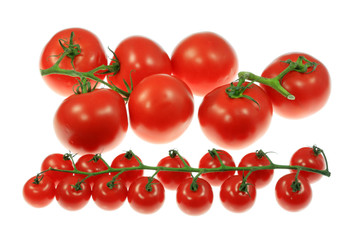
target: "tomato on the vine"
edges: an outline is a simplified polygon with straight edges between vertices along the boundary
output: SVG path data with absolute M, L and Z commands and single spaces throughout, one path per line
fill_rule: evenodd
M 55 132 L 61 143 L 68 149 L 79 154 L 88 153 L 96 153 L 109 151 L 118 145 L 125 136 L 128 128 L 128 124 L 127 113 L 124 100 L 118 93 L 110 89 L 97 89 L 87 93 L 72 95 L 64 100 L 57 110 L 54 119 L 54 124 Z
M 75 165 L 77 170 L 84 172 L 91 173 L 93 173 L 107 170 L 108 168 L 106 164 L 101 160 L 99 155 L 91 154 L 86 154 L 81 156 L 78 160 Z M 100 175 L 96 175 L 90 177 L 85 180 L 90 186 L 93 186 L 96 181 L 102 176 Z M 83 174 L 78 174 L 79 178 L 84 178 L 88 176 Z
M 43 176 L 35 176 L 29 179 L 25 184 L 23 188 L 23 196 L 26 202 L 32 206 L 37 208 L 41 208 L 46 206 L 50 204 L 53 200 L 55 195 L 55 185 L 52 179 L 45 175 L 41 175 Z
M 56 33 L 46 45 L 43 50 L 40 61 L 40 69 L 46 69 L 52 67 L 58 60 L 61 55 L 64 51 L 63 47 L 60 45 L 59 40 L 63 45 L 65 47 L 69 47 L 70 41 L 70 36 L 73 31 L 74 34 L 72 43 L 78 51 L 78 55 L 74 55 L 72 60 L 71 56 L 66 56 L 61 62 L 59 66 L 62 69 L 79 71 L 80 72 L 87 72 L 96 68 L 102 65 L 107 65 L 107 58 L 103 47 L 99 39 L 91 32 L 87 30 L 79 28 L 69 28 Z M 53 90 L 59 94 L 65 96 L 73 95 L 73 88 L 78 82 L 77 78 L 69 76 L 57 74 L 42 76 L 47 85 Z M 103 80 L 106 76 L 102 74 L 96 74 L 96 76 Z M 96 82 L 92 80 L 90 80 L 91 85 L 94 86 Z
M 46 157 L 43 161 L 41 167 L 41 171 L 44 171 L 50 168 L 62 170 L 70 170 L 68 171 L 74 170 L 74 167 L 69 155 L 56 153 L 57 154 L 51 154 Z M 60 181 L 66 177 L 72 175 L 71 173 L 56 171 L 51 170 L 44 173 L 44 175 L 50 177 L 53 181 L 55 185 L 56 187 Z

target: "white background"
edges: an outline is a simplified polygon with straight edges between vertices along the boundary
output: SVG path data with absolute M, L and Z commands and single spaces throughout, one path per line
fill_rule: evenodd
M 7 1 L 1 5 L 1 60 L 0 121 L 1 149 L 0 220 L 0 239 L 92 239 L 96 238 L 111 239 L 128 237 L 135 238 L 177 239 L 231 237 L 245 239 L 260 239 L 264 238 L 291 239 L 338 237 L 354 239 L 358 235 L 359 195 L 357 175 L 360 167 L 358 150 L 359 118 L 359 48 L 358 24 L 360 20 L 355 1 L 209 1 L 79 1 Z M 222 207 L 218 195 L 219 188 L 214 188 L 214 203 L 209 212 L 199 217 L 191 217 L 184 214 L 177 208 L 174 191 L 167 191 L 165 203 L 161 210 L 152 215 L 142 215 L 131 209 L 127 202 L 118 210 L 110 212 L 99 210 L 92 201 L 82 210 L 75 212 L 64 211 L 54 200 L 48 207 L 41 209 L 32 208 L 22 199 L 22 187 L 26 180 L 39 172 L 42 160 L 51 153 L 68 152 L 58 141 L 53 130 L 52 122 L 53 116 L 64 97 L 54 94 L 43 82 L 38 69 L 39 58 L 43 47 L 56 32 L 68 27 L 82 27 L 94 32 L 105 46 L 114 49 L 121 40 L 132 35 L 143 35 L 159 43 L 170 55 L 178 42 L 190 34 L 201 31 L 213 31 L 227 39 L 236 50 L 239 61 L 239 70 L 260 73 L 275 58 L 282 54 L 293 51 L 301 51 L 311 54 L 326 65 L 332 78 L 332 92 L 326 107 L 316 114 L 301 120 L 290 120 L 274 115 L 271 125 L 265 136 L 248 148 L 231 152 L 237 164 L 246 153 L 259 149 L 277 152 L 269 155 L 275 163 L 287 164 L 291 156 L 298 148 L 315 144 L 324 149 L 327 155 L 332 176 L 323 178 L 313 185 L 313 198 L 311 204 L 302 212 L 288 213 L 277 205 L 274 194 L 275 181 L 288 170 L 276 170 L 274 178 L 269 186 L 259 190 L 254 207 L 246 213 L 234 214 Z M 195 167 L 208 149 L 216 147 L 201 134 L 196 114 L 190 127 L 177 141 L 163 145 L 153 145 L 136 138 L 130 128 L 124 141 L 115 150 L 102 154 L 110 163 L 114 157 L 124 151 L 131 149 L 150 165 L 154 165 L 174 147 Z M 201 98 L 195 98 L 196 109 L 201 102 Z

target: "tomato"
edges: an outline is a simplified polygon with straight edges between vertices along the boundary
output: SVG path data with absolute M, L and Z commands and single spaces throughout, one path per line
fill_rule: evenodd
M 171 74 L 171 64 L 170 59 L 166 52 L 155 42 L 147 38 L 140 36 L 132 36 L 122 41 L 116 48 L 115 52 L 120 64 L 120 70 L 117 74 L 108 76 L 108 82 L 114 84 L 123 90 L 127 90 L 124 79 L 130 87 L 131 86 L 130 75 L 131 73 L 131 78 L 134 89 L 142 79 L 153 74 L 162 73 Z
M 238 68 L 238 63 L 236 54 L 234 50 L 225 39 L 215 33 L 209 32 L 200 32 L 190 36 L 181 41 L 175 49 L 171 58 L 172 69 L 174 76 L 187 83 L 195 95 L 203 96 L 215 88 L 235 80 Z
M 72 70 L 74 65 L 76 71 L 83 72 L 87 72 L 96 68 L 102 65 L 107 65 L 107 58 L 103 47 L 99 39 L 91 32 L 87 30 L 79 28 L 69 28 L 56 33 L 46 45 L 43 50 L 40 61 L 40 69 L 48 69 L 54 65 L 64 51 L 62 47 L 59 43 L 61 39 L 63 45 L 69 45 L 71 32 L 74 32 L 73 44 L 78 44 L 80 48 L 80 54 L 75 56 L 73 60 L 73 66 L 71 58 L 67 56 L 62 60 L 59 66 L 61 69 Z M 44 76 L 42 76 L 48 86 L 57 93 L 64 96 L 68 96 L 72 94 L 74 85 L 78 83 L 78 78 L 57 74 L 53 74 Z M 101 74 L 96 74 L 96 76 L 103 80 L 106 76 Z M 90 79 L 90 83 L 94 86 L 96 82 Z
M 244 212 L 250 209 L 254 205 L 256 198 L 256 189 L 254 185 L 249 181 L 247 181 L 247 191 L 240 191 L 240 187 L 242 183 L 243 178 L 239 175 L 235 175 L 225 180 L 221 186 L 220 191 L 220 199 L 224 207 L 230 211 L 235 212 Z
M 177 203 L 180 209 L 185 213 L 189 215 L 200 215 L 206 213 L 211 207 L 213 200 L 213 193 L 211 185 L 205 180 L 201 178 L 196 179 L 197 189 L 192 189 L 191 184 L 192 186 L 193 178 L 188 178 L 179 185 L 177 189 L 176 195 Z
M 156 179 L 152 179 L 151 184 L 151 188 L 147 190 L 146 186 L 149 181 L 149 177 L 142 177 L 135 180 L 131 185 L 128 192 L 128 201 L 131 207 L 139 213 L 148 214 L 154 213 L 160 209 L 164 202 L 165 196 L 165 190 L 162 184 Z
M 270 124 L 272 116 L 272 105 L 270 100 L 264 91 L 257 85 L 253 84 L 251 87 L 245 90 L 244 94 L 253 98 L 256 102 L 246 98 L 230 98 L 226 92 L 226 89 L 231 85 L 226 85 L 216 88 L 205 96 L 198 110 L 198 117 L 202 131 L 207 137 L 210 140 L 219 146 L 228 149 L 238 149 L 247 147 L 261 137 L 266 131 Z M 244 83 L 243 86 L 244 86 L 249 83 Z
M 286 210 L 294 212 L 299 211 L 303 209 L 310 203 L 312 196 L 312 192 L 311 187 L 307 179 L 303 178 L 302 176 L 298 176 L 298 181 L 300 184 L 300 190 L 295 192 L 293 190 L 291 186 L 295 179 L 296 173 L 290 173 L 280 178 L 277 183 L 275 187 L 276 199 L 280 206 Z
M 46 157 L 43 161 L 41 167 L 41 171 L 44 171 L 50 168 L 50 167 L 55 169 L 66 170 L 70 170 L 70 171 L 74 170 L 73 164 L 71 160 L 67 154 L 63 155 L 64 154 L 54 153 L 56 154 L 51 154 Z M 53 181 L 56 187 L 60 181 L 66 177 L 70 175 L 72 175 L 72 173 L 68 173 L 64 172 L 56 171 L 51 170 L 44 173 L 44 175 L 50 177 Z
M 128 105 L 131 126 L 133 130 L 138 136 L 146 141 L 153 143 L 166 143 L 174 140 L 180 136 L 187 128 L 191 122 L 194 110 L 194 102 L 192 92 L 185 83 L 172 76 L 165 74 L 155 74 L 143 79 L 137 86 L 131 94 Z
M 112 185 L 108 183 L 112 181 L 113 176 L 108 175 L 104 175 L 96 181 L 93 187 L 92 192 L 92 198 L 97 206 L 105 210 L 113 210 L 117 209 L 122 206 L 126 199 L 127 195 L 127 191 L 126 187 L 122 182 L 117 180 Z
M 32 206 L 37 208 L 41 208 L 46 206 L 50 204 L 53 200 L 55 195 L 55 185 L 52 179 L 46 175 L 42 175 L 37 178 L 36 176 L 33 177 L 28 180 L 25 184 L 23 188 L 23 196 L 26 202 Z
M 297 119 L 306 117 L 318 111 L 326 104 L 330 94 L 330 77 L 325 65 L 320 62 L 320 61 L 309 55 L 304 53 L 288 53 L 277 58 L 262 72 L 262 77 L 272 78 L 276 76 L 286 68 L 288 67 L 288 63 L 281 62 L 289 59 L 293 61 L 297 60 L 299 56 L 304 56 L 308 61 L 319 63 L 314 72 L 308 73 L 300 73 L 295 71 L 291 72 L 284 76 L 280 84 L 293 95 L 295 96 L 295 100 L 288 100 L 279 93 L 270 87 L 263 85 L 261 85 L 265 90 L 271 99 L 276 113 L 287 118 Z
M 85 182 L 81 183 L 80 186 L 81 189 L 75 189 L 75 185 L 82 180 L 77 176 L 68 176 L 59 183 L 56 189 L 56 199 L 61 207 L 67 210 L 72 211 L 80 210 L 82 208 L 87 204 L 91 196 L 91 187 Z
M 59 107 L 54 118 L 54 124 L 55 132 L 60 141 L 65 147 L 71 151 L 79 154 L 90 153 L 97 153 L 109 151 L 118 145 L 125 136 L 128 128 L 127 112 L 124 101 L 120 95 L 114 91 L 109 89 L 100 89 L 84 94 L 72 95 L 64 100 Z
M 112 161 L 111 166 L 113 168 L 122 168 L 135 167 L 139 166 L 139 164 L 135 157 L 132 153 L 128 152 L 120 154 Z M 142 176 L 143 176 L 144 170 L 132 170 L 130 171 L 126 171 L 120 174 L 119 176 L 119 180 L 120 180 L 125 184 L 128 189 L 129 187 L 133 181 Z M 113 176 L 119 173 L 120 172 L 111 172 L 110 174 Z M 141 159 L 137 156 L 139 159 L 141 163 Z
M 268 159 L 267 159 L 265 155 L 259 154 L 259 152 L 251 152 L 253 153 L 246 154 L 241 160 L 238 166 L 239 167 L 250 167 L 265 166 L 270 165 L 270 163 Z M 258 170 L 251 173 L 247 179 L 249 181 L 250 181 L 255 184 L 256 188 L 262 188 L 268 184 L 269 184 L 272 179 L 274 172 L 273 168 L 268 170 Z M 250 171 L 238 171 L 238 174 L 245 177 L 249 172 Z
M 89 154 L 85 154 L 79 158 L 75 165 L 77 170 L 90 173 L 94 173 L 107 170 L 108 168 L 104 162 L 100 159 L 99 155 Z M 96 181 L 102 176 L 100 175 L 96 175 L 90 177 L 85 180 L 90 186 L 93 186 Z M 89 175 L 82 174 L 78 174 L 79 178 L 84 178 L 88 176 Z
M 235 171 L 225 171 L 223 172 L 222 172 L 205 173 L 201 175 L 204 179 L 208 181 L 211 185 L 216 186 L 220 186 L 226 179 L 235 174 Z M 199 168 L 217 168 L 221 166 L 220 160 L 217 157 L 211 150 L 210 152 L 206 153 L 201 159 L 199 163 Z M 223 150 L 217 150 L 218 154 L 225 166 L 235 167 L 235 163 L 231 155 L 227 152 Z
M 325 168 L 325 162 L 324 157 L 320 153 L 316 152 L 316 148 L 307 147 L 303 147 L 296 151 L 291 158 L 290 165 L 293 166 L 299 166 L 311 168 L 320 170 L 324 170 Z M 304 171 L 300 171 L 299 175 L 305 178 L 310 182 L 308 183 L 313 183 L 319 180 L 322 176 L 322 175 L 317 173 Z M 291 170 L 292 172 L 296 172 L 296 170 Z

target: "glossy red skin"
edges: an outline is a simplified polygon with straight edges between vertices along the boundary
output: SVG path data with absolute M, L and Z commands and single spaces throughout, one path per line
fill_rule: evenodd
M 92 198 L 97 206 L 104 210 L 115 210 L 122 206 L 126 199 L 127 195 L 127 189 L 125 185 L 120 181 L 116 181 L 114 186 L 112 189 L 107 186 L 108 182 L 112 181 L 113 176 L 108 175 L 104 175 L 96 181 L 93 187 L 92 192 Z
M 122 168 L 135 167 L 139 166 L 139 164 L 134 155 L 130 160 L 125 157 L 125 153 L 123 153 L 114 158 L 114 159 L 111 164 L 112 169 L 113 168 Z M 144 170 L 132 170 L 130 171 L 126 171 L 119 175 L 118 179 L 125 184 L 125 185 L 128 189 L 129 187 L 134 180 L 143 176 Z M 115 175 L 119 173 L 117 172 L 111 172 L 110 175 L 114 176 Z M 138 157 L 140 161 L 142 160 Z
M 80 44 L 81 53 L 74 58 L 74 62 L 75 70 L 81 72 L 87 72 L 96 68 L 102 65 L 107 65 L 107 58 L 103 47 L 96 35 L 87 30 L 79 28 L 69 28 L 56 33 L 46 45 L 43 50 L 40 61 L 40 69 L 48 69 L 54 65 L 64 51 L 59 43 L 59 39 L 66 39 L 68 44 L 70 38 L 71 32 L 74 32 L 74 44 Z M 64 96 L 69 96 L 73 94 L 73 86 L 78 83 L 78 79 L 74 77 L 56 74 L 42 76 L 48 86 L 57 93 Z M 59 66 L 62 69 L 73 70 L 70 57 L 65 57 L 61 62 Z M 106 76 L 98 73 L 96 76 L 103 80 Z M 94 80 L 90 80 L 93 87 L 96 83 Z
M 46 176 L 43 176 L 42 180 L 37 184 L 33 183 L 36 176 L 33 176 L 35 177 L 30 178 L 25 184 L 23 188 L 23 196 L 26 202 L 32 206 L 38 208 L 42 208 L 49 205 L 53 200 L 55 195 L 55 185 L 53 181 L 50 177 Z M 41 176 L 39 176 L 39 181 L 41 178 Z
M 142 177 L 135 180 L 131 185 L 128 192 L 128 201 L 131 207 L 136 211 L 140 213 L 146 214 L 150 214 L 154 213 L 160 209 L 164 202 L 165 198 L 165 190 L 163 186 L 157 179 L 153 179 L 152 183 L 155 183 L 152 185 L 152 191 L 149 192 L 145 189 L 148 182 L 148 177 Z
M 305 147 L 296 151 L 291 158 L 290 163 L 291 166 L 299 166 L 311 168 L 320 170 L 324 170 L 325 168 L 325 160 L 322 154 L 320 154 L 316 156 L 313 150 L 313 148 L 309 147 Z M 309 182 L 310 183 L 314 183 L 319 180 L 322 176 L 321 174 L 316 173 L 312 172 L 302 171 L 298 174 L 306 178 Z M 296 172 L 296 170 L 291 170 L 291 172 Z
M 41 171 L 43 171 L 49 169 L 50 167 L 55 169 L 68 170 L 74 170 L 74 168 L 71 160 L 64 160 L 64 155 L 62 154 L 57 153 L 55 154 L 51 154 L 44 159 L 41 166 Z M 53 181 L 56 187 L 60 181 L 66 177 L 70 175 L 72 175 L 72 173 L 61 172 L 57 171 L 52 171 L 52 170 L 44 173 L 44 175 L 50 177 Z
M 296 173 L 292 173 L 284 176 L 279 179 L 275 187 L 276 199 L 280 206 L 286 210 L 293 212 L 299 211 L 303 209 L 308 206 L 311 201 L 312 196 L 312 192 L 311 187 L 309 183 L 306 179 L 301 176 L 298 177 L 301 187 L 300 191 L 296 192 L 292 191 L 291 185 L 295 178 Z
M 272 106 L 269 98 L 264 91 L 257 85 L 253 84 L 250 89 L 247 89 L 244 94 L 249 96 L 256 100 L 260 107 L 251 100 L 244 98 L 231 99 L 225 91 L 230 85 L 225 85 L 215 89 L 205 96 L 199 108 L 198 117 L 202 131 L 210 141 L 225 149 L 240 149 L 249 146 L 265 134 L 270 124 L 272 116 Z
M 186 179 L 192 176 L 190 172 L 181 172 L 165 171 L 161 171 L 157 173 L 157 177 L 162 184 L 163 184 L 166 189 L 172 190 L 176 190 L 179 185 Z M 173 158 L 169 156 L 168 156 L 160 160 L 157 166 L 176 168 L 182 168 L 185 166 L 184 164 L 178 155 L 177 155 Z M 189 165 L 188 160 L 184 159 L 187 164 Z
M 220 191 L 220 199 L 224 207 L 230 211 L 238 213 L 247 211 L 254 205 L 256 198 L 256 188 L 250 181 L 246 181 L 251 184 L 248 187 L 248 193 L 239 190 L 242 183 L 242 176 L 234 175 L 226 180 L 221 186 Z
M 90 173 L 93 173 L 107 170 L 108 169 L 105 163 L 100 159 L 96 161 L 90 160 L 96 155 L 92 154 L 85 154 L 79 158 L 75 165 L 77 169 L 77 170 Z M 92 187 L 94 184 L 102 175 L 100 174 L 101 175 L 97 175 L 87 178 L 85 181 Z M 78 174 L 79 178 L 84 178 L 88 176 L 84 174 Z
M 189 215 L 195 215 L 193 216 L 201 215 L 207 212 L 211 207 L 213 200 L 213 193 L 211 185 L 205 180 L 201 178 L 197 178 L 198 189 L 194 192 L 190 187 L 193 180 L 192 178 L 188 178 L 179 185 L 177 189 L 176 195 L 177 203 L 180 209 L 185 213 Z
M 56 199 L 61 207 L 62 207 L 67 210 L 72 211 L 76 211 L 81 209 L 86 206 L 91 196 L 91 189 L 90 185 L 85 182 L 81 184 L 81 190 L 77 190 L 72 186 L 74 185 L 82 179 L 77 176 L 69 176 L 61 181 L 58 185 L 56 189 Z
M 269 184 L 273 177 L 274 172 L 273 168 L 268 170 L 258 170 L 251 173 L 247 180 L 253 182 L 251 183 L 255 184 L 256 188 L 262 188 Z M 268 159 L 264 156 L 260 158 L 258 158 L 255 152 L 251 152 L 253 153 L 246 154 L 241 160 L 238 166 L 239 167 L 246 167 L 265 166 L 270 165 L 270 163 Z M 247 176 L 247 175 L 249 171 L 238 171 L 239 176 Z
M 110 150 L 117 146 L 122 141 L 126 134 L 128 127 L 127 113 L 124 101 L 120 95 L 114 91 L 109 89 L 99 89 L 88 93 L 76 95 L 72 95 L 64 100 L 59 107 L 54 118 L 54 126 L 55 132 L 58 138 L 63 145 L 72 152 L 80 154 L 91 153 L 102 153 Z
M 219 186 L 228 178 L 235 174 L 235 171 L 225 171 L 223 172 L 203 173 L 201 176 L 213 186 Z M 211 153 L 206 153 L 201 159 L 199 163 L 199 168 L 217 168 L 221 166 L 219 159 L 216 157 L 213 158 L 210 154 Z M 234 167 L 236 166 L 234 161 L 231 155 L 227 152 L 223 150 L 217 150 L 218 153 L 220 157 L 224 164 L 224 165 Z
M 274 111 L 281 116 L 286 118 L 295 119 L 303 118 L 313 114 L 320 110 L 326 103 L 330 94 L 330 77 L 325 65 L 320 62 L 320 61 L 309 55 L 304 53 L 290 53 L 281 56 L 273 61 L 264 71 L 262 74 L 263 77 L 271 78 L 275 77 L 286 68 L 288 67 L 288 64 L 281 62 L 290 59 L 295 62 L 299 56 L 303 56 L 310 61 L 319 63 L 314 72 L 307 74 L 295 72 L 290 72 L 282 79 L 282 83 L 281 85 L 293 95 L 295 96 L 295 100 L 289 100 L 287 99 L 275 90 L 270 87 L 263 85 L 262 86 L 270 97 L 274 107 Z
M 181 41 L 175 49 L 171 58 L 172 67 L 173 71 L 173 75 L 187 83 L 195 95 L 203 96 L 215 88 L 235 80 L 238 69 L 238 63 L 236 54 L 234 50 L 227 41 L 217 34 L 210 32 L 201 32 L 190 36 Z
M 171 64 L 170 59 L 166 52 L 155 42 L 147 38 L 140 36 L 133 36 L 123 40 L 116 48 L 115 53 L 119 60 L 120 64 L 120 71 L 113 76 L 109 75 L 108 78 L 108 82 L 114 84 L 118 87 L 126 91 L 127 90 L 123 80 L 125 80 L 131 87 L 130 72 L 134 89 L 142 79 L 151 75 L 160 73 L 171 74 Z
M 169 75 L 163 74 L 156 74 L 145 78 L 137 86 L 131 94 L 128 105 L 130 121 L 131 126 L 136 135 L 146 141 L 157 144 L 170 142 L 178 138 L 187 129 L 191 122 L 194 110 L 194 102 L 192 92 L 185 83 L 178 79 Z

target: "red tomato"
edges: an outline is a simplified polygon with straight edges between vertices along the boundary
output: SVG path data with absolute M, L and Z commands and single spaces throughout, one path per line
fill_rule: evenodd
M 109 184 L 112 180 L 113 176 L 108 175 L 104 175 L 96 181 L 93 187 L 92 192 L 92 197 L 96 205 L 101 208 L 105 210 L 113 210 L 117 209 L 122 206 L 126 199 L 127 195 L 127 190 L 125 185 L 121 181 L 117 181 L 113 184 Z
M 266 131 L 270 124 L 272 116 L 272 107 L 270 99 L 262 89 L 254 83 L 251 87 L 245 90 L 244 94 L 253 98 L 259 105 L 252 101 L 246 98 L 230 98 L 225 90 L 231 85 L 225 85 L 215 89 L 205 96 L 199 108 L 198 115 L 201 128 L 207 138 L 219 146 L 228 149 L 240 149 L 248 146 L 261 137 Z M 244 83 L 244 86 L 248 83 Z
M 56 153 L 57 154 L 52 154 L 46 157 L 42 163 L 41 167 L 41 171 L 43 171 L 49 169 L 50 167 L 55 169 L 68 170 L 74 170 L 73 164 L 71 160 L 71 159 L 66 156 L 65 155 Z M 56 187 L 60 181 L 66 177 L 72 175 L 72 173 L 70 173 L 55 171 L 51 170 L 44 173 L 44 175 L 50 177 L 53 181 L 55 185 Z
M 168 55 L 158 44 L 147 38 L 139 36 L 132 36 L 122 41 L 116 48 L 115 53 L 120 63 L 120 71 L 113 76 L 109 75 L 108 78 L 109 83 L 112 83 L 123 90 L 127 91 L 124 80 L 131 86 L 130 73 L 134 89 L 142 79 L 153 74 L 162 73 L 171 74 L 171 63 Z
M 156 143 L 166 143 L 174 140 L 180 136 L 187 128 L 189 126 L 193 116 L 194 108 L 193 96 L 191 91 L 185 83 L 172 76 L 164 74 L 157 74 L 144 78 L 131 94 L 128 105 L 129 109 L 130 123 L 133 130 L 139 137 L 149 142 Z
M 203 96 L 215 88 L 235 80 L 238 68 L 238 63 L 235 51 L 233 49 L 226 40 L 214 33 L 208 32 L 202 32 L 191 35 L 178 44 L 173 53 L 171 60 L 173 75 L 184 81 L 191 89 L 195 95 Z
M 47 69 L 53 66 L 64 51 L 62 47 L 59 43 L 59 40 L 62 40 L 63 45 L 69 44 L 71 32 L 74 32 L 73 44 L 78 44 L 81 50 L 80 54 L 74 57 L 73 65 L 74 65 L 76 71 L 83 72 L 87 72 L 96 68 L 102 65 L 107 65 L 107 59 L 102 45 L 96 35 L 87 30 L 79 28 L 69 28 L 56 33 L 46 45 L 42 53 L 40 61 L 40 69 Z M 49 87 L 60 95 L 67 96 L 73 94 L 73 86 L 78 83 L 77 78 L 69 76 L 56 74 L 43 76 L 43 78 Z M 74 69 L 71 63 L 71 58 L 67 56 L 61 62 L 59 66 L 61 69 L 72 70 Z M 100 79 L 104 79 L 106 75 L 96 74 Z M 90 83 L 94 86 L 96 82 L 90 79 Z
M 163 186 L 157 179 L 153 179 L 151 183 L 151 190 L 147 189 L 146 186 L 148 184 L 149 178 L 147 177 L 142 177 L 135 180 L 131 185 L 128 192 L 128 201 L 131 207 L 139 213 L 148 214 L 154 213 L 160 209 L 164 202 L 165 196 L 165 190 Z
M 99 89 L 88 93 L 76 95 L 72 95 L 64 100 L 57 110 L 54 120 L 54 126 L 56 134 L 60 141 L 65 147 L 73 152 L 81 154 L 86 153 L 97 153 L 109 151 L 118 145 L 124 137 L 127 131 L 128 126 L 127 113 L 124 101 L 120 95 L 114 91 L 109 89 Z
M 213 200 L 213 193 L 211 185 L 204 179 L 198 178 L 196 182 L 198 187 L 195 191 L 191 187 L 192 181 L 193 183 L 193 178 L 188 178 L 178 186 L 176 195 L 178 207 L 185 213 L 191 215 L 200 215 L 206 213 L 211 207 Z
M 242 176 L 236 175 L 231 177 L 224 181 L 225 182 L 221 185 L 220 194 L 220 199 L 224 207 L 230 211 L 235 212 L 244 212 L 250 209 L 254 205 L 256 197 L 256 189 L 254 185 L 250 182 L 247 186 L 247 192 L 243 191 L 240 191 L 240 187 L 242 183 Z
M 291 186 L 295 179 L 296 173 L 292 173 L 284 176 L 279 179 L 275 187 L 276 199 L 280 206 L 285 209 L 293 212 L 298 211 L 303 209 L 310 203 L 312 196 L 312 192 L 311 187 L 309 183 L 306 179 L 301 176 L 298 176 L 298 180 L 300 184 L 300 190 L 295 192 L 293 190 Z
M 112 161 L 111 166 L 113 168 L 122 168 L 135 167 L 139 166 L 139 164 L 134 155 L 128 152 L 119 155 Z M 128 189 L 129 187 L 133 181 L 142 176 L 143 176 L 144 171 L 142 170 L 132 170 L 130 171 L 126 171 L 119 175 L 119 180 L 120 180 L 125 184 Z M 110 174 L 113 176 L 119 173 L 120 172 L 111 172 Z M 141 161 L 140 157 L 139 160 Z
M 85 182 L 81 183 L 80 185 L 81 189 L 76 189 L 75 186 L 77 183 L 81 181 L 81 180 L 82 179 L 77 176 L 68 176 L 59 183 L 56 189 L 56 199 L 61 207 L 62 207 L 67 210 L 74 211 L 79 210 L 85 206 L 88 202 L 91 196 L 91 187 Z
M 201 175 L 204 179 L 208 181 L 211 185 L 216 186 L 220 186 L 226 179 L 235 174 L 235 171 L 225 171 L 223 172 L 222 172 L 205 173 Z M 217 168 L 221 166 L 220 160 L 213 153 L 207 152 L 201 159 L 199 163 L 199 168 Z M 227 152 L 223 150 L 217 150 L 218 154 L 225 166 L 228 166 L 235 167 L 235 163 L 231 155 Z
M 320 110 L 326 103 L 330 94 L 330 76 L 325 66 L 318 60 L 307 54 L 301 53 L 290 53 L 281 56 L 273 61 L 262 73 L 262 77 L 271 78 L 275 77 L 286 68 L 288 67 L 288 63 L 281 62 L 289 59 L 293 61 L 297 60 L 299 56 L 304 56 L 308 61 L 319 63 L 314 72 L 306 74 L 293 71 L 284 76 L 282 80 L 281 85 L 293 95 L 295 96 L 295 100 L 289 100 L 270 87 L 263 85 L 261 85 L 265 90 L 271 99 L 276 113 L 284 117 L 296 119 L 308 116 Z
M 306 147 L 305 147 L 296 151 L 293 155 L 290 162 L 290 165 L 295 166 L 299 166 L 311 168 L 320 170 L 324 170 L 325 168 L 325 161 L 323 155 L 314 151 L 314 148 Z M 319 180 L 322 176 L 322 175 L 317 173 L 304 171 L 300 171 L 299 175 L 305 178 L 310 182 L 308 183 L 313 183 Z M 292 172 L 296 172 L 298 170 L 291 170 Z
M 256 188 L 261 188 L 267 185 L 272 179 L 274 171 L 273 169 L 268 169 L 270 170 L 258 170 L 251 173 L 247 180 L 255 184 Z M 262 156 L 255 152 L 253 152 L 244 156 L 241 160 L 238 166 L 239 167 L 246 167 L 265 166 L 270 165 L 270 163 L 268 159 L 264 156 Z M 238 171 L 238 174 L 242 177 L 244 174 L 244 178 L 248 173 L 250 171 Z
M 82 156 L 78 159 L 78 160 L 75 165 L 77 169 L 77 170 L 90 173 L 93 173 L 107 170 L 108 168 L 104 162 L 95 155 L 93 154 L 87 154 Z M 86 179 L 85 181 L 92 187 L 97 180 L 102 176 L 100 175 L 96 175 Z M 88 176 L 83 174 L 78 174 L 79 178 L 84 178 Z
M 33 177 L 28 180 L 25 184 L 23 188 L 23 196 L 26 202 L 32 206 L 37 208 L 41 208 L 46 206 L 50 204 L 54 198 L 55 194 L 55 185 L 53 181 L 50 177 L 46 176 L 42 175 L 44 176 L 39 176 L 36 181 L 36 176 Z

